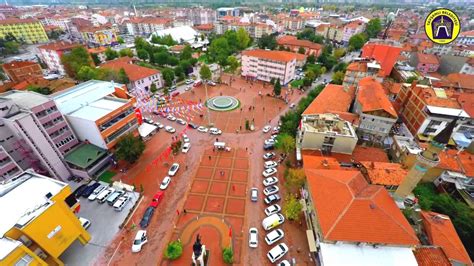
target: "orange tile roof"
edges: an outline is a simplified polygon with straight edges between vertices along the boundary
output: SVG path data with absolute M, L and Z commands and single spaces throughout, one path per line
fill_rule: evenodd
M 6 19 L 0 20 L 0 24 L 3 25 L 10 24 L 14 24 L 31 23 L 39 23 L 39 21 L 35 19 L 23 19 L 13 18 L 10 18 Z
M 417 245 L 419 241 L 414 231 L 383 186 L 369 185 L 360 172 L 356 170 L 338 170 L 312 169 L 305 164 L 304 168 L 306 173 L 308 186 L 319 222 L 321 234 L 325 240 L 332 241 L 364 242 L 408 246 Z
M 404 179 L 408 172 L 406 169 L 403 169 L 401 164 L 393 163 L 378 162 L 368 161 L 362 161 L 361 164 L 366 168 L 368 177 L 371 184 L 378 185 L 398 186 Z
M 312 155 L 303 154 L 303 160 L 305 167 L 307 167 L 313 169 L 341 169 L 339 161 L 335 158 L 331 157 L 326 157 L 322 156 Z
M 463 110 L 469 114 L 471 116 L 469 117 L 474 117 L 474 94 L 470 93 L 460 93 L 458 99 L 458 101 L 461 105 Z
M 352 62 L 347 66 L 346 71 L 352 71 L 363 72 L 367 72 L 367 63 L 365 62 Z
M 118 59 L 109 61 L 101 65 L 100 67 L 103 68 L 114 69 L 112 70 L 118 71 L 123 68 L 127 75 L 130 81 L 136 81 L 156 74 L 160 73 L 158 70 L 140 66 L 130 63 L 132 59 L 128 57 L 123 57 Z
M 427 64 L 439 64 L 439 61 L 436 55 L 430 54 L 417 53 L 417 55 L 418 63 Z
M 361 58 L 372 58 L 376 60 L 381 66 L 381 70 L 383 70 L 383 76 L 389 76 L 397 60 L 402 48 L 400 47 L 389 44 L 374 42 L 370 41 L 364 45 L 362 49 L 362 53 Z
M 472 155 L 469 153 L 465 151 L 462 152 L 458 154 L 459 162 L 462 168 L 465 175 L 470 177 L 474 177 L 474 155 Z
M 388 164 L 389 160 L 387 154 L 383 149 L 375 147 L 367 147 L 359 145 L 356 145 L 355 149 L 353 150 L 352 157 L 355 160 L 359 162 L 364 161 L 383 162 L 387 162 Z
M 451 264 L 449 260 L 444 252 L 442 248 L 438 247 L 426 246 L 420 246 L 422 247 L 418 247 L 414 250 L 414 254 L 418 264 L 418 266 L 451 266 Z
M 242 55 L 247 56 L 260 58 L 270 60 L 284 62 L 288 62 L 294 60 L 296 60 L 298 54 L 285 51 L 271 51 L 259 49 L 255 49 L 253 50 L 246 50 L 242 52 Z
M 447 98 L 441 98 L 437 96 L 433 88 L 429 87 L 421 86 L 416 86 L 415 90 L 414 91 L 421 99 L 427 105 L 443 107 L 450 108 L 458 108 L 458 110 L 461 106 L 458 102 L 455 97 L 455 91 L 451 89 L 445 89 L 445 92 L 447 96 Z
M 474 75 L 465 74 L 459 73 L 452 73 L 447 75 L 447 79 L 451 82 L 455 84 L 452 85 L 456 88 L 460 87 L 464 89 L 474 90 Z
M 284 35 L 276 40 L 279 45 L 289 45 L 302 47 L 315 50 L 320 50 L 324 47 L 320 44 L 314 43 L 310 41 L 306 40 L 298 40 L 297 37 L 288 35 Z
M 361 105 L 362 109 L 362 112 L 366 113 L 375 111 L 382 110 L 390 114 L 393 118 L 397 118 L 398 116 L 393 106 L 389 100 L 383 89 L 382 84 L 377 81 L 372 77 L 365 77 L 359 81 L 357 100 Z
M 353 87 L 347 87 L 340 85 L 328 84 L 323 90 L 313 101 L 306 109 L 303 113 L 303 115 L 308 114 L 316 114 L 329 113 L 333 111 L 340 112 L 347 112 L 349 109 L 353 99 L 354 99 L 354 92 L 355 92 Z
M 465 36 L 474 37 L 474 30 L 470 30 L 472 31 L 467 31 L 460 33 L 460 36 L 463 37 Z
M 68 50 L 81 46 L 83 45 L 76 43 L 61 41 L 56 41 L 58 42 L 54 42 L 47 44 L 39 46 L 38 45 L 38 49 L 51 50 L 57 51 Z
M 34 65 L 37 65 L 38 63 L 30 61 L 12 61 L 8 63 L 4 63 L 2 66 L 4 69 L 9 70 L 14 69 L 21 68 Z
M 432 245 L 440 246 L 443 250 L 450 261 L 455 261 L 469 265 L 472 265 L 472 261 L 470 260 L 469 256 L 456 231 L 449 217 L 448 216 L 433 212 L 422 211 L 421 214 L 425 231 L 427 235 L 428 239 Z
M 92 48 L 88 49 L 88 52 L 92 54 L 103 53 L 108 49 L 106 47 L 100 46 L 101 47 Z
M 197 30 L 211 30 L 215 27 L 214 26 L 213 24 L 203 24 L 199 25 L 193 27 Z

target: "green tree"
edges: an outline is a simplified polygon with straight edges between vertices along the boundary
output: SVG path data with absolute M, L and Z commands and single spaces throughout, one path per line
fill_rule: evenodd
M 123 48 L 125 49 L 121 49 L 119 52 L 120 57 L 126 57 L 124 56 L 132 57 L 134 56 L 133 51 L 129 48 Z
M 312 54 L 308 56 L 307 59 L 307 63 L 310 64 L 314 64 L 316 62 L 316 58 L 314 54 Z
M 83 66 L 79 71 L 76 76 L 76 80 L 77 79 L 81 81 L 86 81 L 94 79 L 98 79 L 98 70 L 89 66 Z
M 235 73 L 235 72 L 240 65 L 239 61 L 238 60 L 235 56 L 230 56 L 227 58 L 227 62 L 229 66 L 229 71 L 230 69 L 231 73 Z
M 406 79 L 406 83 L 412 83 L 412 82 L 417 80 L 419 79 L 415 76 L 412 76 Z
M 105 50 L 106 60 L 112 60 L 118 58 L 119 56 L 118 52 L 114 50 L 109 47 Z
M 352 36 L 349 40 L 349 46 L 353 48 L 354 50 L 358 50 L 361 49 L 367 40 L 366 36 L 362 33 L 360 33 Z
M 283 212 L 288 220 L 294 220 L 299 221 L 300 219 L 300 215 L 302 211 L 303 207 L 302 205 L 299 201 L 293 194 L 290 194 L 286 197 L 285 202 L 283 208 Z
M 138 58 L 139 58 L 146 61 L 147 60 L 149 59 L 149 53 L 144 49 L 137 49 L 137 54 Z
M 279 134 L 276 139 L 277 139 L 276 143 L 275 144 L 276 149 L 282 152 L 282 153 L 289 154 L 295 149 L 295 138 L 292 136 L 288 134 Z
M 382 29 L 381 20 L 378 18 L 374 18 L 376 19 L 372 19 L 367 23 L 365 33 L 367 34 L 368 38 L 376 38 Z
M 67 73 L 70 77 L 75 78 L 80 69 L 84 66 L 90 66 L 92 65 L 92 61 L 87 51 L 84 47 L 79 47 L 72 49 L 70 53 L 64 54 L 62 55 L 61 60 L 61 61 L 64 66 Z
M 165 86 L 163 89 L 163 91 L 164 95 L 169 96 L 169 87 Z
M 61 30 L 52 30 L 47 33 L 49 39 L 54 40 L 58 40 L 61 35 L 65 33 Z
M 45 95 L 48 95 L 52 93 L 52 90 L 48 87 L 41 87 L 34 85 L 29 85 L 28 87 L 27 85 L 27 90 L 30 91 L 31 91 Z
M 124 44 L 125 42 L 123 38 L 119 36 L 118 38 L 117 36 L 117 42 L 120 44 Z
M 157 92 L 157 87 L 155 83 L 152 83 L 150 86 L 150 92 L 154 94 Z
M 336 48 L 338 49 L 334 49 L 333 54 L 335 58 L 339 60 L 340 58 L 344 56 L 346 51 L 345 50 L 344 48 Z
M 332 82 L 330 83 L 335 84 L 342 85 L 344 79 L 345 73 L 341 71 L 336 71 L 338 72 L 334 72 L 334 74 L 332 76 Z
M 330 70 L 331 69 L 333 68 L 336 63 L 337 65 L 337 59 L 328 52 L 324 52 L 318 57 L 317 61 L 322 64 L 325 68 Z
M 169 56 L 168 52 L 157 52 L 159 53 L 155 53 L 153 57 L 155 63 L 161 66 L 163 66 L 168 63 Z
M 260 49 L 267 49 L 274 50 L 276 49 L 278 45 L 276 39 L 274 35 L 271 35 L 263 34 L 261 38 L 258 40 L 257 44 Z
M 292 192 L 296 192 L 304 185 L 306 178 L 305 174 L 304 169 L 300 168 L 289 168 L 285 175 L 285 185 L 288 189 L 288 190 Z
M 119 139 L 116 145 L 116 149 L 115 154 L 119 160 L 124 160 L 131 164 L 137 161 L 142 154 L 145 148 L 145 144 L 141 139 L 136 137 L 131 133 L 129 133 Z
M 281 87 L 280 80 L 279 77 L 275 83 L 273 91 L 275 95 L 279 96 L 281 93 Z
M 193 53 L 192 49 L 190 45 L 186 45 L 183 49 L 180 55 L 180 59 L 183 60 L 190 60 L 192 57 L 192 53 Z
M 222 37 L 216 38 L 218 39 L 213 40 L 209 47 L 208 53 L 209 57 L 209 59 L 213 62 L 225 62 L 227 58 L 231 53 L 231 48 L 226 38 Z
M 233 251 L 231 247 L 227 247 L 225 248 L 224 248 L 222 253 L 224 262 L 228 264 L 232 264 L 233 262 Z
M 130 81 L 129 78 L 127 74 L 123 68 L 121 68 L 118 72 L 118 82 L 123 84 L 127 84 L 131 82 Z
M 239 50 L 243 50 L 248 47 L 248 46 L 250 42 L 250 37 L 247 31 L 243 28 L 239 28 L 237 31 L 236 36 L 237 34 L 237 48 L 238 46 Z
M 303 47 L 299 47 L 298 52 L 300 54 L 305 54 L 306 52 L 306 51 Z
M 201 68 L 199 73 L 202 80 L 211 80 L 212 74 L 209 68 L 206 64 L 203 64 Z
M 173 85 L 173 83 L 175 76 L 173 69 L 169 68 L 166 68 L 162 70 L 163 81 L 164 79 L 165 83 L 165 86 L 169 87 Z
M 334 68 L 333 71 L 336 71 L 334 72 L 340 71 L 345 73 L 347 67 L 347 63 L 343 62 L 338 63 Z
M 182 255 L 183 251 L 183 246 L 181 242 L 179 241 L 171 241 L 167 246 L 164 252 L 164 257 L 170 260 L 175 260 L 179 258 Z
M 98 55 L 94 53 L 93 54 L 92 52 L 91 57 L 94 63 L 94 65 L 99 66 L 101 63 L 101 61 Z

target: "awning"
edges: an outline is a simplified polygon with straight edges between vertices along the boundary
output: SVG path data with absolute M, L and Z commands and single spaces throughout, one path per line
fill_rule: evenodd
M 311 252 L 315 252 L 317 251 L 316 244 L 314 236 L 314 231 L 312 230 L 306 230 L 307 240 L 308 238 L 309 251 Z

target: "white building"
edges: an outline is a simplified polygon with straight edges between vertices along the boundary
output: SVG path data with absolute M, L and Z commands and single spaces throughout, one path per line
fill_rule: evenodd
M 473 45 L 474 43 L 474 30 L 470 30 L 472 31 L 468 31 L 460 33 L 457 39 L 456 40 L 457 43 L 460 44 L 469 45 Z
M 39 53 L 38 53 L 41 59 L 47 66 L 50 71 L 56 72 L 62 75 L 66 74 L 64 67 L 61 61 L 61 57 L 64 53 L 68 53 L 73 49 L 81 46 L 81 44 L 62 41 L 50 43 L 49 44 L 43 45 L 37 47 Z
M 280 79 L 281 84 L 286 84 L 295 78 L 295 71 L 297 58 L 297 54 L 284 51 L 272 51 L 257 49 L 253 50 L 247 50 L 242 52 L 242 76 L 243 76 L 269 82 L 273 79 Z
M 191 43 L 189 44 L 194 44 L 195 42 L 195 37 L 201 35 L 195 30 L 189 26 L 183 26 L 179 27 L 176 27 L 160 30 L 153 32 L 150 36 L 148 40 L 151 41 L 152 35 L 157 35 L 155 36 L 163 37 L 169 35 L 173 38 L 173 40 L 179 43 L 184 42 Z

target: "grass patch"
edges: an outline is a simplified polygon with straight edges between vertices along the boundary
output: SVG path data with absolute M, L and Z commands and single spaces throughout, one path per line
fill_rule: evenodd
M 303 79 L 299 79 L 301 80 L 295 80 L 290 83 L 291 87 L 294 88 L 300 88 L 303 84 Z
M 112 177 L 115 176 L 115 173 L 107 170 L 98 177 L 98 180 L 101 181 L 108 183 L 112 183 Z

